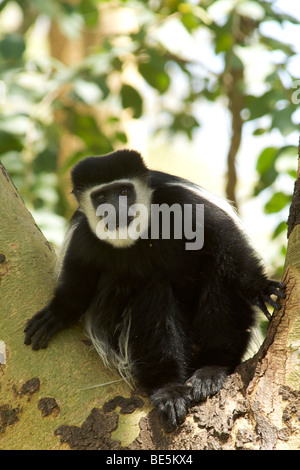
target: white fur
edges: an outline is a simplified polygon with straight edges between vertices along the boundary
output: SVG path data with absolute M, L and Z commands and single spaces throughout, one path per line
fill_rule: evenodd
M 251 358 L 257 353 L 260 348 L 262 344 L 264 339 L 263 336 L 261 329 L 258 325 L 256 325 L 251 328 L 250 333 L 250 340 L 245 353 L 242 359 L 243 362 Z
M 86 312 L 85 319 L 85 327 L 86 333 L 92 342 L 96 351 L 101 358 L 105 367 L 116 368 L 121 376 L 126 382 L 128 385 L 132 386 L 133 384 L 132 374 L 131 370 L 132 364 L 130 356 L 129 341 L 129 337 L 131 321 L 130 315 L 128 314 L 119 337 L 118 344 L 119 352 L 116 352 L 110 345 L 109 339 L 102 333 L 96 330 L 93 312 L 92 308 Z
M 216 195 L 201 187 L 194 184 L 190 185 L 183 183 L 179 183 L 169 183 L 172 185 L 184 187 L 186 189 L 193 192 L 203 198 L 212 203 L 221 209 L 228 214 L 239 228 L 242 229 L 240 220 L 234 208 L 229 201 L 221 197 Z
M 62 268 L 64 259 L 74 232 L 77 227 L 79 222 L 77 221 L 78 222 L 73 222 L 68 225 L 63 241 L 62 245 L 58 253 L 57 260 L 54 272 L 55 273 L 55 277 L 58 281 Z

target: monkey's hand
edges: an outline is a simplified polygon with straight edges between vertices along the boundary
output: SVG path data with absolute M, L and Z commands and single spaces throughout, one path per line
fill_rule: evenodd
M 32 349 L 37 350 L 41 348 L 46 348 L 51 337 L 59 331 L 65 328 L 66 326 L 63 321 L 52 314 L 49 304 L 44 309 L 40 311 L 36 314 L 28 321 L 24 330 L 26 334 L 24 342 L 27 346 L 28 345 L 32 344 Z
M 200 369 L 196 370 L 195 373 L 191 376 L 187 382 L 187 385 L 192 388 L 190 392 L 191 393 L 192 399 L 193 404 L 205 400 L 209 396 L 216 394 L 222 387 L 225 380 L 228 375 L 228 368 L 221 366 L 205 366 Z
M 171 432 L 180 424 L 184 421 L 191 403 L 189 387 L 174 383 L 176 384 L 168 384 L 151 394 L 151 403 L 157 408 L 163 423 L 164 428 L 166 432 Z
M 273 307 L 278 310 L 282 307 L 281 306 L 278 301 L 274 301 L 271 297 L 271 295 L 275 295 L 280 298 L 284 298 L 287 296 L 284 292 L 286 286 L 283 283 L 271 280 L 267 280 L 266 285 L 262 291 L 261 295 L 258 296 L 253 299 L 253 303 L 259 307 L 267 318 L 270 320 L 271 316 L 266 306 L 266 303 L 270 304 Z

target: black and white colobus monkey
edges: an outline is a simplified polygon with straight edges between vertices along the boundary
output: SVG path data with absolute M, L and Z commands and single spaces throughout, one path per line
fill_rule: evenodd
M 241 361 L 249 343 L 251 330 L 255 322 L 255 305 L 269 317 L 265 302 L 278 309 L 280 305 L 271 298 L 272 293 L 283 298 L 284 285 L 267 278 L 260 262 L 248 242 L 230 205 L 190 182 L 172 175 L 147 169 L 140 154 L 136 151 L 120 150 L 105 156 L 89 157 L 79 162 L 72 170 L 73 192 L 80 206 L 72 218 L 67 234 L 61 269 L 53 300 L 27 323 L 25 344 L 32 344 L 33 349 L 45 348 L 53 335 L 77 321 L 84 313 L 86 317 L 86 329 L 105 364 L 115 364 L 125 378 L 131 377 L 148 392 L 153 403 L 157 408 L 171 430 L 184 420 L 190 405 L 216 393 L 222 386 L 225 379 Z M 178 208 L 192 207 L 191 215 L 194 233 L 200 223 L 204 234 L 204 243 L 197 249 L 187 249 L 187 236 L 178 237 L 172 228 L 168 237 L 151 237 L 152 217 L 151 207 L 171 207 L 175 204 Z M 107 212 L 100 211 L 105 203 L 115 209 L 117 222 L 114 227 L 108 225 Z M 196 205 L 204 205 L 204 222 L 197 220 Z M 138 220 L 138 235 L 129 236 L 129 229 Z M 130 210 L 135 204 L 147 210 L 134 212 Z M 119 203 L 121 199 L 127 202 L 126 210 Z M 177 221 L 169 215 L 174 227 Z

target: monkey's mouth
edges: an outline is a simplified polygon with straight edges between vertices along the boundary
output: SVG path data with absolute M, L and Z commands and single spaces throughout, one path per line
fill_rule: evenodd
M 104 230 L 107 232 L 112 232 L 116 231 L 120 229 L 128 228 L 130 224 L 131 224 L 135 217 L 133 216 L 127 216 L 127 218 L 121 220 L 121 218 L 118 220 L 114 221 L 114 223 L 111 223 L 107 222 L 104 226 Z M 103 220 L 104 217 L 100 217 L 100 220 Z

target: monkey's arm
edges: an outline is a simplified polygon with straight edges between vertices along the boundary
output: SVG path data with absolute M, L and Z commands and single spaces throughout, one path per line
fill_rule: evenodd
M 280 298 L 285 298 L 285 284 L 269 279 L 265 273 L 264 267 L 261 261 L 253 249 L 244 233 L 231 219 L 222 217 L 224 219 L 210 220 L 207 225 L 211 224 L 208 230 L 207 237 L 212 239 L 212 249 L 218 269 L 218 274 L 225 279 L 244 295 L 248 299 L 252 305 L 258 306 L 269 320 L 271 318 L 267 308 L 266 303 L 279 310 L 281 305 L 270 296 L 274 295 Z
M 51 337 L 56 333 L 74 323 L 84 314 L 94 293 L 97 284 L 98 274 L 93 267 L 80 263 L 79 260 L 66 260 L 65 258 L 61 276 L 53 298 L 46 307 L 34 315 L 28 322 L 24 330 L 26 334 L 24 343 L 28 345 L 32 343 L 32 349 L 46 348 Z

